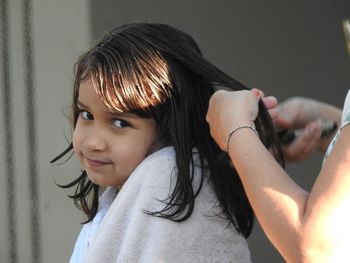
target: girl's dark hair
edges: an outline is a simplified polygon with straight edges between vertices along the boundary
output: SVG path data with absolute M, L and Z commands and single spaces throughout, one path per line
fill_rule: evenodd
M 191 36 L 169 25 L 139 23 L 122 26 L 110 32 L 93 48 L 82 56 L 75 66 L 75 78 L 73 98 L 73 126 L 75 126 L 78 116 L 77 103 L 80 83 L 90 78 L 96 91 L 107 107 L 114 111 L 135 113 L 142 117 L 155 119 L 158 127 L 157 142 L 160 147 L 171 145 L 175 149 L 178 175 L 172 192 L 166 201 L 165 207 L 160 211 L 148 211 L 149 214 L 177 221 L 183 221 L 190 217 L 193 211 L 196 197 L 201 189 L 205 174 L 204 170 L 209 171 L 209 177 L 222 211 L 220 215 L 228 219 L 240 233 L 246 237 L 251 233 L 253 222 L 253 213 L 239 177 L 232 165 L 227 154 L 220 149 L 211 136 L 206 118 L 209 100 L 214 91 L 215 86 L 236 90 L 248 89 L 246 87 L 217 68 L 203 57 L 198 46 Z M 84 170 L 79 178 L 62 187 L 76 187 L 75 194 L 71 196 L 77 206 L 85 212 L 88 217 L 87 222 L 91 221 L 97 213 L 98 205 L 98 187 L 89 180 Z M 271 148 L 278 160 L 283 164 L 283 159 L 271 119 L 263 104 L 260 103 L 258 116 L 255 123 L 261 139 L 266 146 Z M 192 184 L 194 173 L 193 153 L 194 149 L 198 153 L 200 162 L 203 168 L 200 180 L 201 184 L 195 190 Z M 73 150 L 72 143 L 68 148 L 51 162 L 55 162 Z

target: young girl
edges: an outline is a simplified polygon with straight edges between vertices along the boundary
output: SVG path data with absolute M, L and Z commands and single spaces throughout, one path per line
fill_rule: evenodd
M 76 65 L 76 74 L 73 96 L 74 131 L 72 144 L 55 161 L 72 151 L 82 164 L 82 175 L 64 187 L 75 187 L 75 193 L 72 197 L 76 205 L 86 213 L 87 219 L 76 243 L 71 262 L 251 262 L 245 238 L 249 236 L 253 223 L 253 214 L 239 178 L 226 153 L 222 152 L 210 135 L 209 127 L 205 119 L 209 101 L 216 85 L 236 90 L 246 88 L 205 60 L 194 40 L 188 35 L 168 25 L 139 23 L 122 26 L 109 33 L 94 47 L 80 58 Z M 267 111 L 262 104 L 256 127 L 263 142 L 275 152 L 277 156 L 281 156 Z M 98 197 L 100 186 L 107 187 L 102 196 Z

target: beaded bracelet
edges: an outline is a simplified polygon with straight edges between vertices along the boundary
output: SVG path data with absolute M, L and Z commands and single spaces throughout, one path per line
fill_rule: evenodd
M 229 143 L 231 138 L 233 134 L 234 133 L 238 130 L 243 128 L 247 128 L 250 129 L 255 132 L 258 137 L 259 137 L 259 135 L 257 131 L 254 126 L 248 125 L 242 125 L 237 127 L 236 127 L 231 130 L 227 138 L 226 147 L 226 151 L 228 154 L 229 148 Z

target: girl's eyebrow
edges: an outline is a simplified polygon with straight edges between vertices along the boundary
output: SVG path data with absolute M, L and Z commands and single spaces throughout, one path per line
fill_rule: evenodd
M 77 103 L 79 107 L 80 106 L 84 108 L 90 108 L 84 104 L 80 101 L 78 99 Z
M 106 112 L 106 113 L 111 115 L 112 116 L 119 117 L 130 118 L 134 118 L 136 119 L 140 117 L 135 114 L 128 112 Z

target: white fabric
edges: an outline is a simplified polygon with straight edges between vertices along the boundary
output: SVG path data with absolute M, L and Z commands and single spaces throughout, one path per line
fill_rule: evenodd
M 169 147 L 160 150 L 147 157 L 134 171 L 114 200 L 99 226 L 94 227 L 96 217 L 90 225 L 84 226 L 77 242 L 81 241 L 82 246 L 77 245 L 73 254 L 71 262 L 134 262 L 155 262 L 159 263 L 188 262 L 251 262 L 246 240 L 236 232 L 232 226 L 228 226 L 228 221 L 214 215 L 220 211 L 216 197 L 206 179 L 202 189 L 196 200 L 194 210 L 190 218 L 183 222 L 178 223 L 170 220 L 147 215 L 143 211 L 158 211 L 165 207 L 161 200 L 166 199 L 171 191 L 170 185 L 173 185 L 176 174 L 175 168 L 175 154 L 173 148 Z M 197 186 L 201 170 L 196 165 L 194 185 Z M 92 234 L 97 230 L 96 235 Z
M 344 103 L 342 114 L 341 126 L 338 130 L 336 134 L 329 145 L 325 154 L 324 160 L 327 158 L 334 147 L 335 144 L 340 134 L 342 128 L 350 123 L 350 91 L 349 89 Z
M 349 90 L 346 97 L 343 109 L 342 116 L 342 128 L 343 126 L 348 124 L 350 120 L 350 90 Z
M 109 208 L 115 197 L 116 190 L 111 187 L 106 189 L 99 199 L 99 207 L 98 211 L 96 215 L 92 221 L 84 225 L 79 235 L 75 245 L 74 250 L 69 262 L 72 263 L 82 263 L 88 247 L 91 242 L 94 238 L 96 234 L 98 228 L 102 220 Z

